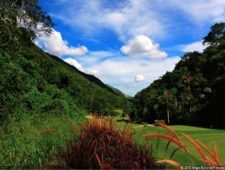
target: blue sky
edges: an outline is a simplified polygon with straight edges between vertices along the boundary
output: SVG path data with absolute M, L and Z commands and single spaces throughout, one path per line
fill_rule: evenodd
M 205 48 L 201 43 L 202 38 L 208 33 L 213 23 L 225 21 L 225 0 L 39 0 L 41 6 L 52 18 L 55 23 L 51 37 L 42 36 L 35 41 L 40 47 L 49 52 L 58 56 L 70 64 L 89 74 L 93 74 L 107 84 L 111 85 L 132 96 L 168 71 L 171 71 L 184 53 L 188 51 L 201 51 Z

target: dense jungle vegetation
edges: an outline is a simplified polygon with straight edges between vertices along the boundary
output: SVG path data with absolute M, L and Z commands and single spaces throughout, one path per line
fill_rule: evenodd
M 225 107 L 224 103 L 225 99 L 225 35 L 225 23 L 217 23 L 211 27 L 210 32 L 203 39 L 203 43 L 209 46 L 201 53 L 196 51 L 186 53 L 182 56 L 180 61 L 176 65 L 175 69 L 171 72 L 168 72 L 157 80 L 155 80 L 152 84 L 135 95 L 134 100 L 134 109 L 131 116 L 148 122 L 152 122 L 156 119 L 161 119 L 165 120 L 169 123 L 176 124 L 185 124 L 210 127 L 221 128 L 225 127 L 224 120 L 225 122 Z

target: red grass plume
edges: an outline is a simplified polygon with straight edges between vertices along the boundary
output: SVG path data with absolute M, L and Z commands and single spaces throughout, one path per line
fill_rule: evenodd
M 176 144 L 177 145 L 182 148 L 186 147 L 185 146 L 182 142 L 178 141 L 175 139 L 169 136 L 162 134 L 145 134 L 144 137 L 152 137 L 150 138 L 154 137 L 161 138 L 169 141 Z
M 185 134 L 180 134 L 192 144 L 199 154 L 202 160 L 205 164 L 205 165 L 210 166 L 221 167 L 222 165 L 220 161 L 219 162 L 219 157 L 218 157 L 215 144 L 213 144 L 214 152 L 210 151 L 210 149 L 208 148 L 203 144 L 198 141 L 193 140 L 191 137 Z M 205 153 L 200 149 L 203 148 L 208 154 L 211 158 L 211 159 L 207 157 Z
M 98 119 L 94 118 L 95 119 L 90 119 L 88 123 L 84 124 L 80 135 L 78 139 L 72 140 L 69 143 L 66 150 L 59 154 L 59 160 L 61 160 L 62 164 L 61 168 L 86 169 L 143 169 L 158 169 L 163 166 L 156 164 L 155 160 L 152 155 L 152 150 L 148 147 L 137 147 L 132 139 L 132 132 L 129 128 L 121 132 L 117 129 L 112 120 L 108 120 L 103 118 Z M 126 133 L 123 132 L 126 131 Z
M 185 134 L 182 133 L 181 135 L 194 146 L 194 147 L 199 154 L 204 164 L 207 166 L 221 167 L 222 165 L 220 161 L 217 153 L 217 149 L 215 144 L 213 142 L 213 151 L 212 151 L 203 144 L 201 142 L 194 140 L 189 136 Z M 155 137 L 163 139 L 169 141 L 168 145 L 167 143 L 167 148 L 171 142 L 179 146 L 179 148 L 174 150 L 173 154 L 172 155 L 180 148 L 183 148 L 187 153 L 187 149 L 183 142 L 180 139 L 175 131 L 173 130 L 168 126 L 162 123 L 156 123 L 156 125 L 160 126 L 167 130 L 172 136 L 161 134 L 144 134 L 144 137 L 151 137 L 149 138 Z M 158 161 L 158 163 L 167 163 L 172 164 L 179 169 L 179 167 L 177 163 L 171 160 L 161 160 L 163 161 Z M 210 156 L 210 158 L 206 155 L 205 152 Z M 204 149 L 204 153 L 203 150 L 202 149 Z
M 165 129 L 171 134 L 172 134 L 172 135 L 176 140 L 180 141 L 179 137 L 178 136 L 175 131 L 165 124 L 161 123 L 155 123 L 156 126 L 160 126 Z
M 182 170 L 182 166 L 177 162 L 172 160 L 163 159 L 165 160 L 161 160 L 157 161 L 157 163 L 162 164 L 164 164 L 165 163 L 170 165 L 174 167 L 178 170 Z
M 179 148 L 174 150 L 173 154 L 170 156 L 172 157 L 175 152 L 179 149 L 181 148 L 184 149 L 185 152 L 187 152 L 186 146 L 185 146 L 179 138 L 175 131 L 170 128 L 170 127 L 165 124 L 161 123 L 155 123 L 155 125 L 160 126 L 168 131 L 172 136 L 161 134 L 157 133 L 159 134 L 145 134 L 142 136 L 151 138 L 154 137 L 161 138 L 168 141 L 168 143 L 166 149 L 167 151 L 167 147 L 168 149 L 170 143 L 173 143 L 179 146 Z

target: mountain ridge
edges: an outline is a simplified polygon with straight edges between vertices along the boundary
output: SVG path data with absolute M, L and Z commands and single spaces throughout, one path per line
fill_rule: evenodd
M 46 53 L 34 44 L 32 44 L 23 46 L 22 51 L 15 56 L 12 56 L 4 51 L 0 51 L 0 69 L 2 73 L 0 77 L 0 120 L 4 121 L 11 115 L 21 118 L 21 114 L 79 114 L 81 110 L 88 112 L 103 114 L 114 114 L 114 110 L 124 108 L 129 101 L 121 94 L 118 93 L 95 77 L 82 72 L 55 56 Z
M 93 75 L 89 74 L 86 73 L 81 71 L 74 66 L 71 65 L 60 58 L 56 56 L 46 52 L 47 55 L 55 60 L 56 60 L 67 65 L 68 66 L 73 68 L 73 70 L 74 68 L 76 72 L 78 72 L 89 80 L 89 81 L 93 82 L 97 84 L 103 88 L 106 88 L 104 89 L 108 90 L 113 93 L 119 96 L 125 96 L 125 94 L 118 89 L 115 88 L 109 85 L 104 83 L 98 78 Z

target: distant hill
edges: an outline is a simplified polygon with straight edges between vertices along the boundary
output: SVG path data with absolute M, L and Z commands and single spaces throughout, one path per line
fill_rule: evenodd
M 123 93 L 123 92 L 118 89 L 113 87 L 114 86 L 108 85 L 107 85 L 109 89 L 110 89 L 116 94 L 120 96 L 126 97 L 127 95 Z
M 44 52 L 40 48 L 33 44 L 29 45 L 25 45 L 22 50 L 17 56 L 13 56 L 1 50 L 0 53 L 0 68 L 1 72 L 0 79 L 0 119 L 2 120 L 6 119 L 9 115 L 14 115 L 18 116 L 23 113 L 36 114 L 75 114 L 83 110 L 87 112 L 97 112 L 103 114 L 111 114 L 116 109 L 123 108 L 124 100 L 126 100 L 124 96 L 120 91 L 110 87 L 95 77 L 84 73 L 55 56 Z
M 79 73 L 86 78 L 91 82 L 92 82 L 112 93 L 114 93 L 114 94 L 122 97 L 126 96 L 121 91 L 109 85 L 104 84 L 101 80 L 97 78 L 93 75 L 87 74 L 79 70 L 75 67 L 65 62 L 61 59 L 58 57 L 48 53 L 45 53 L 51 57 L 53 59 L 66 65 L 69 67 L 71 67 L 75 70 L 74 71 Z

